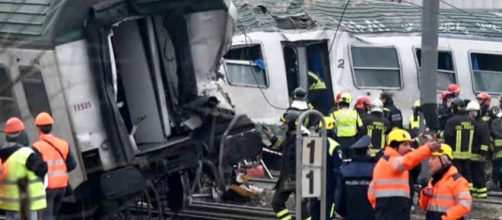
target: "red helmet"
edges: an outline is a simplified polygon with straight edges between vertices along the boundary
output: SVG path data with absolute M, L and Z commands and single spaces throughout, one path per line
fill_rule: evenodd
M 11 134 L 23 131 L 25 128 L 24 124 L 22 120 L 16 117 L 10 117 L 5 124 L 4 132 L 10 134 Z
M 440 98 L 441 100 L 445 100 L 445 97 L 446 99 L 449 95 L 454 94 L 452 92 L 448 91 L 442 91 L 440 94 Z
M 459 93 L 461 92 L 461 88 L 456 84 L 450 84 L 448 87 L 448 91 L 452 93 Z
M 371 105 L 371 100 L 367 97 L 364 96 L 357 99 L 355 106 L 356 109 L 363 110 L 367 110 Z
M 479 101 L 480 100 L 484 101 L 480 104 L 487 106 L 489 106 L 491 102 L 491 97 L 489 93 L 485 92 L 483 92 L 479 93 L 476 97 Z

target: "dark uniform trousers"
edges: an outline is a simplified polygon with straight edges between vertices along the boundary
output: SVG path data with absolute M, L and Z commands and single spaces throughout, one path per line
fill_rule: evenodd
M 485 162 L 479 161 L 471 161 L 472 179 L 472 183 L 474 191 L 473 195 L 477 197 L 485 197 L 486 199 L 487 192 L 485 174 L 484 170 L 485 166 Z
M 499 189 L 502 188 L 502 158 L 497 158 L 493 160 L 493 164 L 492 177 L 495 184 Z

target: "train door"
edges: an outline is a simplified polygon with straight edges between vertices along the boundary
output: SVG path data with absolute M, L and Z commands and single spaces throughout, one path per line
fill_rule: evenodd
M 327 45 L 327 41 L 323 40 L 324 41 L 308 41 L 286 42 L 282 42 L 285 62 L 288 89 L 288 93 L 291 99 L 294 88 L 300 87 L 304 88 L 308 93 L 308 101 L 314 108 L 326 115 L 328 114 L 334 105 L 333 90 L 331 78 Z

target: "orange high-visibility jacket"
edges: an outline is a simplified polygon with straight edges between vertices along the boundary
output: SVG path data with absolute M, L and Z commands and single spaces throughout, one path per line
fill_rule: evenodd
M 373 178 L 368 189 L 368 199 L 375 210 L 376 219 L 410 219 L 410 198 L 409 171 L 419 164 L 431 154 L 431 152 L 428 145 L 424 145 L 414 151 L 402 156 L 394 149 L 390 147 L 385 147 L 384 156 L 376 163 L 373 173 Z
M 67 142 L 50 134 L 40 134 L 40 140 L 33 144 L 34 148 L 42 155 L 43 160 L 47 163 L 48 167 L 48 181 L 47 188 L 52 189 L 61 188 L 65 188 L 68 184 L 68 177 L 66 161 L 68 157 L 69 150 L 69 146 Z M 55 148 L 59 150 L 53 149 Z
M 471 211 L 472 199 L 470 194 L 469 187 L 467 180 L 460 175 L 455 167 L 451 166 L 437 183 L 436 182 L 433 186 L 431 181 L 429 181 L 429 186 L 432 187 L 432 196 L 425 195 L 423 189 L 420 195 L 419 205 L 422 209 L 427 211 L 426 218 L 428 220 L 452 220 L 461 219 Z

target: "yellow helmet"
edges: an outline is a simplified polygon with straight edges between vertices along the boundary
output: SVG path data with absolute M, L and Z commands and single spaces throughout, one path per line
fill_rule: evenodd
M 441 143 L 441 151 L 437 152 L 433 152 L 432 155 L 435 156 L 440 156 L 445 155 L 451 160 L 453 160 L 452 148 L 448 145 L 443 143 L 442 145 Z
M 419 108 L 421 104 L 420 101 L 421 100 L 416 100 L 413 106 L 414 109 Z
M 389 134 L 387 138 L 387 144 L 390 145 L 390 143 L 394 141 L 398 142 L 411 141 L 412 139 L 410 134 L 405 130 L 396 128 L 397 129 L 393 129 Z
M 349 104 L 352 102 L 352 98 L 350 94 L 346 92 L 343 92 L 340 96 L 339 102 L 343 102 Z

